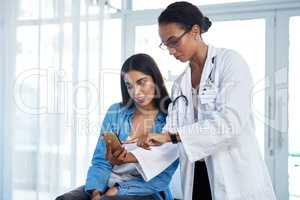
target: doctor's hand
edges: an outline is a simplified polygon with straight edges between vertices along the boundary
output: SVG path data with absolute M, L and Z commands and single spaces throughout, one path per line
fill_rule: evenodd
M 147 144 L 147 145 L 152 146 L 159 146 L 165 143 L 171 142 L 170 136 L 169 133 L 164 133 L 158 134 L 154 133 L 150 133 L 149 135 L 148 133 Z
M 126 144 L 137 143 L 137 147 L 138 146 L 147 150 L 151 150 L 150 146 L 147 143 L 148 134 L 141 134 L 141 135 L 134 137 L 133 137 L 123 143 Z

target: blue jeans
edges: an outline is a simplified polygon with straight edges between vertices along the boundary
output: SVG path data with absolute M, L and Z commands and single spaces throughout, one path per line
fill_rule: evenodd
M 56 198 L 55 200 L 90 200 L 90 196 L 89 194 L 85 192 L 84 187 L 85 186 L 81 186 Z M 155 198 L 153 196 L 149 195 L 147 196 L 103 196 L 102 195 L 101 200 L 155 200 Z

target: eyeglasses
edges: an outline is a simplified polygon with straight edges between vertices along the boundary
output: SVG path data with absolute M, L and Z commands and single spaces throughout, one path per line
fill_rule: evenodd
M 183 36 L 191 30 L 186 30 L 185 32 L 178 37 L 174 37 L 174 36 L 170 38 L 165 42 L 161 42 L 161 45 L 160 43 L 159 48 L 164 49 L 162 50 L 167 50 L 169 48 L 176 48 L 178 47 L 180 43 L 179 43 Z

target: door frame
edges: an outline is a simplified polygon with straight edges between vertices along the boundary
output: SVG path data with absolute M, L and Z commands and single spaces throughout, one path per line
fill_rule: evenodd
M 274 145 L 275 149 L 274 160 L 274 172 L 275 182 L 274 186 L 277 193 L 278 199 L 286 199 L 290 198 L 285 194 L 289 194 L 289 183 L 288 168 L 289 148 L 288 150 L 289 142 L 288 126 L 289 94 L 289 64 L 289 21 L 290 17 L 300 16 L 300 10 L 299 6 L 294 8 L 286 9 L 276 12 L 276 25 L 275 29 L 276 34 L 276 38 L 275 42 L 277 47 L 275 55 L 275 82 L 276 100 L 275 104 L 277 109 L 275 116 L 277 124 L 276 128 L 274 131 Z

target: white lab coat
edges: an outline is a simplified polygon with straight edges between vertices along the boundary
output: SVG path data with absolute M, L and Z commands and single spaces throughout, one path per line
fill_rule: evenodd
M 175 81 L 172 90 L 172 100 L 182 94 L 186 96 L 188 100 L 187 106 L 183 98 L 179 99 L 175 105 L 170 104 L 166 125 L 163 131 L 178 132 L 181 139 L 179 146 L 181 169 L 181 180 L 184 200 L 192 200 L 193 183 L 194 173 L 194 161 L 205 159 L 212 193 L 213 200 L 271 200 L 276 199 L 268 172 L 264 162 L 260 154 L 258 144 L 256 140 L 253 116 L 251 108 L 252 100 L 252 92 L 253 84 L 248 65 L 240 55 L 232 50 L 224 49 L 220 49 L 209 46 L 207 58 L 204 67 L 201 79 L 198 98 L 198 119 L 195 121 L 191 89 L 191 70 L 189 66 L 186 69 Z M 216 94 L 212 93 L 202 93 L 206 85 L 210 73 L 213 78 Z M 215 57 L 214 64 L 212 62 L 212 57 Z

